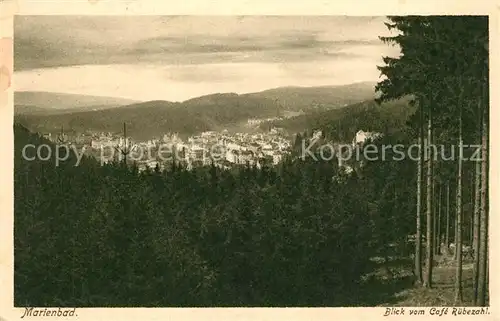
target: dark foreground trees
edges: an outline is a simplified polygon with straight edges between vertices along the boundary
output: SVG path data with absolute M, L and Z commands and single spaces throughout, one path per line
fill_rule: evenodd
M 488 209 L 487 208 L 487 181 L 486 177 L 488 148 L 486 143 L 488 139 L 487 122 L 489 110 L 488 79 L 488 16 L 407 16 L 405 17 L 389 17 L 388 28 L 396 32 L 395 36 L 382 38 L 385 42 L 400 46 L 402 55 L 394 58 L 388 57 L 384 58 L 385 65 L 378 68 L 387 77 L 376 86 L 381 93 L 380 101 L 386 101 L 409 95 L 414 98 L 414 102 L 424 109 L 428 128 L 427 142 L 431 144 L 435 136 L 434 132 L 440 135 L 442 141 L 453 144 L 451 148 L 459 152 L 452 159 L 432 158 L 432 149 L 421 139 L 424 120 L 414 121 L 411 125 L 417 129 L 421 150 L 429 151 L 427 161 L 427 179 L 425 183 L 427 196 L 426 245 L 427 250 L 426 271 L 424 278 L 424 286 L 432 287 L 433 254 L 439 252 L 434 250 L 433 246 L 440 246 L 440 242 L 433 244 L 435 230 L 432 223 L 436 216 L 433 204 L 435 194 L 432 187 L 438 179 L 455 184 L 454 254 L 457 261 L 456 278 L 456 302 L 462 301 L 462 249 L 465 245 L 463 237 L 465 231 L 473 231 L 475 241 L 468 245 L 475 249 L 474 278 L 478 305 L 484 305 L 487 289 L 485 278 L 488 258 L 486 254 Z M 476 158 L 467 164 L 463 161 L 463 156 L 471 156 L 472 151 L 463 150 L 462 144 L 476 144 L 478 135 L 482 136 L 483 156 L 480 174 Z M 471 177 L 476 176 L 476 211 L 473 205 L 472 188 L 469 194 L 468 219 L 465 225 L 463 177 Z M 416 275 L 419 279 L 420 261 L 420 249 L 417 241 L 415 260 Z M 423 177 L 419 175 L 418 192 L 422 193 Z M 435 173 L 432 169 L 433 162 L 439 163 L 439 173 Z M 423 228 L 418 220 L 423 211 L 417 211 L 417 229 Z M 417 196 L 417 208 L 421 208 L 421 198 Z M 448 211 L 445 230 L 449 230 Z M 449 242 L 447 232 L 445 244 Z M 421 235 L 421 231 L 417 231 L 417 235 Z
M 37 146 L 47 142 L 19 127 L 15 127 L 16 156 L 15 169 L 15 305 L 20 306 L 338 306 L 359 304 L 358 293 L 365 275 L 373 269 L 372 258 L 382 253 L 385 245 L 398 241 L 411 232 L 403 214 L 414 209 L 405 207 L 407 175 L 398 175 L 400 170 L 411 172 L 416 169 L 410 161 L 401 164 L 385 162 L 384 166 L 368 166 L 365 178 L 340 175 L 335 162 L 287 160 L 275 168 L 258 169 L 248 166 L 232 171 L 222 171 L 212 167 L 187 171 L 181 165 L 162 172 L 154 170 L 138 173 L 136 168 L 119 163 L 102 166 L 92 159 L 84 159 L 80 166 L 74 167 L 74 157 L 56 167 L 52 161 L 28 161 L 21 156 L 23 146 L 31 142 Z M 393 172 L 390 184 L 385 183 L 385 173 Z M 387 227 L 397 225 L 386 234 Z
M 221 171 L 214 167 L 187 170 L 180 166 L 172 166 L 167 170 L 138 173 L 137 168 L 118 164 L 102 166 L 87 158 L 75 168 L 71 159 L 58 167 L 51 161 L 26 161 L 20 153 L 27 143 L 47 143 L 16 126 L 15 192 L 15 306 L 341 306 L 361 304 L 359 291 L 374 268 L 373 262 L 404 254 L 393 249 L 407 245 L 408 235 L 417 234 L 414 263 L 417 279 L 431 288 L 434 250 L 439 244 L 441 221 L 434 211 L 440 201 L 433 187 L 446 185 L 445 245 L 454 237 L 461 252 L 461 235 L 476 224 L 475 285 L 477 304 L 486 305 L 488 286 L 488 112 L 487 19 L 480 17 L 392 17 L 389 26 L 402 32 L 399 36 L 385 40 L 399 44 L 404 52 L 400 58 L 384 58 L 386 66 L 380 68 L 387 78 L 377 86 L 382 93 L 381 101 L 411 96 L 420 114 L 410 118 L 408 131 L 392 111 L 383 115 L 384 109 L 361 103 L 356 112 L 323 128 L 327 137 L 349 138 L 359 129 L 381 131 L 385 134 L 380 143 L 406 146 L 418 140 L 422 151 L 433 141 L 456 145 L 465 142 L 482 141 L 478 210 L 474 220 L 472 206 L 466 207 L 465 200 L 472 200 L 471 184 L 462 184 L 463 178 L 479 170 L 474 162 L 436 159 L 437 153 L 420 155 L 420 163 L 409 161 L 369 161 L 363 167 L 354 161 L 352 174 L 346 175 L 334 161 L 286 160 L 277 167 L 258 169 L 247 165 L 231 171 Z M 461 254 L 457 261 L 457 302 L 461 297 Z M 426 263 L 425 274 L 421 273 L 423 252 Z M 375 289 L 370 296 L 380 295 Z M 311 139 L 306 132 L 302 139 Z

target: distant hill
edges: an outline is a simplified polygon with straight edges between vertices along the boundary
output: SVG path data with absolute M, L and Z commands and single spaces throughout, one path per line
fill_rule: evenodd
M 274 107 L 270 108 L 273 104 L 269 99 L 246 97 L 229 94 L 220 94 L 217 99 L 201 101 L 195 100 L 178 103 L 163 101 L 154 101 L 139 103 L 117 108 L 50 115 L 16 115 L 16 121 L 33 131 L 42 132 L 57 132 L 63 125 L 65 129 L 71 129 L 79 132 L 89 129 L 103 131 L 120 132 L 124 122 L 128 124 L 128 134 L 137 139 L 145 139 L 160 135 L 167 132 L 177 132 L 183 134 L 191 134 L 208 130 L 220 129 L 220 126 L 229 125 L 253 117 L 270 117 L 276 114 Z
M 213 93 L 215 94 L 211 94 L 193 98 L 185 101 L 182 103 L 188 104 L 191 106 L 196 106 L 196 105 L 200 106 L 217 104 L 226 100 L 236 99 L 239 95 L 235 93 Z M 241 95 L 243 97 L 246 95 Z
M 374 90 L 372 84 L 366 83 L 360 83 L 345 86 L 323 87 L 290 87 L 278 88 L 250 94 L 218 93 L 195 98 L 179 103 L 158 100 L 145 102 L 137 102 L 117 107 L 103 107 L 103 105 L 89 104 L 98 101 L 95 97 L 85 100 L 88 105 L 81 101 L 71 109 L 58 109 L 54 112 L 37 110 L 31 113 L 16 114 L 16 120 L 31 130 L 41 132 L 54 132 L 59 130 L 63 125 L 65 129 L 71 129 L 80 132 L 88 129 L 102 131 L 120 132 L 124 122 L 128 124 L 128 134 L 137 139 L 157 137 L 167 132 L 176 132 L 186 135 L 208 130 L 218 130 L 246 122 L 250 118 L 266 118 L 275 117 L 277 113 L 294 112 L 301 110 L 308 112 L 329 109 L 335 109 L 356 102 L 374 98 Z M 28 94 L 21 94 L 18 100 L 27 99 Z M 109 98 L 108 103 L 119 102 Z M 41 107 L 51 105 L 45 102 Z M 41 106 L 30 104 L 30 106 Z
M 415 111 L 414 107 L 410 106 L 410 97 L 397 100 L 378 105 L 374 100 L 370 100 L 350 105 L 342 108 L 305 114 L 282 120 L 263 123 L 261 126 L 264 129 L 270 126 L 281 127 L 291 133 L 311 132 L 318 129 L 324 131 L 328 138 L 338 141 L 350 141 L 356 132 L 359 130 L 383 132 L 396 132 L 406 127 L 406 123 L 411 115 L 413 115 Z
M 44 108 L 49 110 L 53 109 L 60 110 L 76 110 L 84 108 L 99 108 L 97 109 L 117 107 L 134 103 L 138 101 L 113 97 L 93 96 L 73 94 L 29 91 L 16 91 L 14 94 L 14 105 L 17 106 L 36 106 L 36 108 Z M 29 111 L 34 109 L 21 107 L 19 111 Z M 39 113 L 41 110 L 37 110 Z
M 36 106 L 28 105 L 15 105 L 14 108 L 14 114 L 47 114 L 53 112 L 54 110 L 50 108 L 45 108 Z
M 54 108 L 45 108 L 36 106 L 24 105 L 14 105 L 14 114 L 19 115 L 48 115 L 63 114 L 67 114 L 86 111 L 95 111 L 113 108 L 120 107 L 122 106 L 110 105 L 93 105 L 81 107 L 69 108 L 60 109 Z
M 247 96 L 256 97 L 260 97 L 270 99 L 277 101 L 284 110 L 295 111 L 301 110 L 306 111 L 312 109 L 328 109 L 337 108 L 375 98 L 375 83 L 368 82 L 357 83 L 339 86 L 303 87 L 283 87 L 250 94 Z

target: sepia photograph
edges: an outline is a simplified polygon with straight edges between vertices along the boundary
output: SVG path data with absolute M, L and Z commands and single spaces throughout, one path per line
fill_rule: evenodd
M 489 172 L 490 120 L 489 16 L 425 15 L 350 16 L 346 15 L 81 15 L 19 15 L 14 18 L 13 56 L 14 208 L 14 307 L 23 308 L 23 317 L 48 316 L 64 308 L 68 316 L 79 308 L 142 307 L 380 307 L 385 316 L 404 314 L 402 307 L 414 307 L 414 315 L 428 307 L 451 307 L 434 314 L 474 315 L 489 314 Z

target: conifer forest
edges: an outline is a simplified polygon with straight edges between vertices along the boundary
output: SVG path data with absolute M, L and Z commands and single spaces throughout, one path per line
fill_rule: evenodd
M 377 98 L 337 110 L 290 118 L 285 126 L 304 125 L 293 136 L 290 153 L 277 164 L 244 164 L 226 169 L 210 164 L 189 168 L 181 161 L 142 170 L 127 158 L 103 164 L 93 157 L 85 155 L 77 167 L 75 154 L 62 162 L 35 159 L 35 149 L 22 150 L 25 146 L 47 144 L 55 150 L 63 148 L 18 121 L 14 123 L 15 154 L 14 183 L 14 306 L 107 307 L 352 307 L 389 305 L 432 306 L 488 306 L 489 198 L 489 49 L 488 16 L 388 16 L 386 26 L 395 35 L 379 37 L 384 45 L 401 47 L 400 57 L 385 57 L 376 68 L 382 76 L 374 89 Z M 302 143 L 316 139 L 316 144 L 350 144 L 360 129 L 382 133 L 370 141 L 371 146 L 415 146 L 409 153 L 414 157 L 401 157 L 392 149 L 387 149 L 385 159 L 348 160 L 349 171 L 334 157 L 327 160 L 317 156 L 320 148 L 301 158 Z M 444 146 L 443 151 L 432 146 Z

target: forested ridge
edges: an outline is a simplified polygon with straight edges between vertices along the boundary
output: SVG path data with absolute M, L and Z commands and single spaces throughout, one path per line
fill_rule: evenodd
M 76 98 L 42 93 L 32 94 L 24 93 L 19 100 L 33 101 L 31 105 L 21 104 L 17 105 L 15 119 L 19 123 L 32 130 L 45 133 L 58 133 L 61 127 L 77 132 L 83 132 L 88 130 L 120 132 L 125 121 L 127 125 L 129 134 L 136 139 L 151 139 L 151 137 L 161 137 L 166 131 L 178 133 L 182 135 L 190 135 L 205 131 L 218 130 L 244 123 L 250 118 L 270 118 L 286 112 L 303 110 L 308 111 L 315 109 L 334 109 L 344 105 L 374 98 L 373 83 L 355 83 L 342 86 L 314 87 L 286 87 L 273 89 L 261 92 L 245 94 L 225 93 L 212 94 L 190 99 L 183 102 L 174 102 L 158 100 L 128 104 L 124 106 L 103 108 L 103 106 L 96 105 L 83 108 L 47 108 L 39 109 L 36 103 L 46 106 L 47 102 L 42 103 L 37 100 L 37 96 L 58 102 L 58 98 L 63 106 Z
M 393 101 L 387 101 L 379 104 L 374 100 L 369 100 L 354 104 L 341 108 L 324 111 L 312 112 L 282 120 L 277 120 L 263 123 L 260 127 L 264 130 L 273 126 L 283 128 L 289 132 L 293 133 L 311 131 L 315 129 L 323 130 L 325 133 L 325 138 L 330 141 L 341 142 L 347 142 L 352 140 L 358 130 L 385 132 L 396 132 L 406 128 L 409 117 L 415 113 L 415 106 L 410 105 L 411 97 L 403 97 Z
M 409 112 L 386 113 L 374 108 L 360 108 L 351 114 L 347 108 L 330 121 L 317 121 L 296 140 L 311 139 L 313 129 L 323 131 L 322 142 L 352 142 L 352 134 L 361 129 L 382 132 L 383 137 L 372 142 L 377 146 L 417 144 L 424 150 L 429 142 L 446 146 L 447 154 L 462 143 L 480 145 L 482 160 L 464 160 L 457 156 L 444 160 L 435 152 L 414 158 L 394 159 L 389 148 L 384 159 L 366 160 L 350 174 L 340 168 L 337 161 L 288 156 L 277 166 L 259 168 L 245 165 L 226 171 L 210 166 L 187 170 L 176 163 L 162 171 L 158 169 L 140 172 L 134 164 L 113 163 L 102 166 L 93 158 L 86 158 L 76 167 L 74 156 L 56 167 L 54 161 L 29 161 L 20 154 L 25 145 L 51 144 L 20 125 L 15 125 L 15 163 L 14 184 L 15 306 L 163 306 L 372 306 L 393 302 L 395 293 L 409 287 L 424 296 L 434 291 L 453 292 L 453 298 L 411 301 L 410 305 L 488 305 L 488 142 L 489 136 L 488 19 L 484 17 L 389 17 L 388 28 L 400 30 L 399 36 L 381 40 L 401 45 L 403 55 L 398 58 L 385 57 L 380 70 L 386 77 L 378 85 L 380 109 L 406 98 Z M 450 276 L 454 284 L 443 286 L 442 275 Z M 370 128 L 357 128 L 361 123 L 369 124 Z M 465 156 L 471 156 L 473 150 L 465 150 Z

